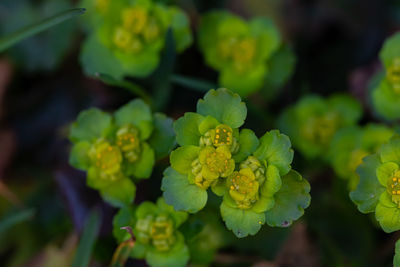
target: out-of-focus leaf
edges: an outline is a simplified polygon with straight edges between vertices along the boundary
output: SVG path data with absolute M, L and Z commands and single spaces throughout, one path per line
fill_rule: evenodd
M 97 235 L 100 227 L 101 217 L 97 210 L 93 210 L 90 214 L 85 226 L 83 232 L 74 260 L 72 266 L 75 267 L 84 267 L 88 266 L 90 258 Z
M 172 29 L 170 27 L 167 32 L 166 37 L 165 49 L 163 52 L 161 60 L 159 67 L 155 73 L 151 77 L 155 82 L 153 86 L 154 88 L 154 105 L 156 110 L 162 109 L 168 102 L 170 95 L 171 90 L 170 77 L 173 71 L 174 66 L 176 59 L 176 53 L 175 42 Z
M 211 89 L 216 88 L 217 88 L 217 85 L 207 81 L 194 78 L 190 77 L 187 77 L 175 74 L 171 76 L 170 80 L 174 83 L 193 90 L 201 92 L 206 92 Z
M 27 209 L 16 212 L 2 218 L 0 222 L 0 234 L 8 230 L 17 224 L 27 220 L 31 218 L 34 214 L 35 210 L 31 208 Z
M 83 8 L 77 8 L 68 10 L 55 15 L 51 17 L 45 19 L 39 22 L 26 27 L 6 36 L 0 38 L 0 53 L 16 43 L 31 36 L 41 32 L 51 27 L 71 18 L 75 16 L 83 14 L 86 10 Z

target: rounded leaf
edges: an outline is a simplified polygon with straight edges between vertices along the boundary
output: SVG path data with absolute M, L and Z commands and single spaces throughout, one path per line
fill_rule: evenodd
M 136 187 L 132 181 L 128 178 L 124 178 L 114 182 L 110 184 L 106 187 L 100 189 L 100 192 L 103 199 L 110 204 L 115 207 L 122 207 L 128 205 L 132 203 L 134 199 L 136 191 Z
M 251 235 L 255 235 L 259 231 L 261 227 L 265 222 L 265 213 L 257 213 L 251 210 L 244 210 L 236 208 L 230 207 L 232 206 L 226 204 L 224 200 L 221 204 L 220 209 L 222 218 L 224 221 L 228 229 L 233 231 L 233 232 L 238 238 L 242 238 Z
M 189 183 L 187 176 L 179 173 L 170 167 L 164 171 L 164 176 L 162 182 L 161 190 L 164 191 L 163 195 L 167 204 L 171 205 L 178 211 L 186 211 L 192 213 L 194 213 L 200 210 L 206 205 L 207 199 L 207 191 L 198 187 L 198 186 Z
M 266 160 L 268 164 L 275 165 L 279 170 L 281 175 L 287 174 L 291 168 L 291 163 L 293 159 L 294 152 L 291 148 L 291 143 L 289 137 L 285 135 L 280 133 L 279 130 L 272 130 L 260 138 L 260 144 L 256 151 L 254 152 L 254 156 L 261 160 Z
M 112 125 L 112 119 L 111 115 L 96 108 L 90 108 L 90 109 L 80 112 L 76 121 L 72 124 L 69 137 L 72 142 L 84 141 L 93 142 L 97 139 L 101 137 L 105 137 L 109 132 Z
M 275 201 L 274 207 L 266 212 L 266 220 L 268 225 L 278 227 L 287 227 L 291 225 L 294 221 L 301 217 L 304 213 L 304 209 L 308 207 L 310 203 L 311 199 L 309 192 L 310 192 L 310 185 L 306 180 L 302 178 L 300 174 L 293 170 L 291 170 L 288 174 L 282 177 L 282 186 L 280 190 L 274 195 Z
M 191 165 L 193 161 L 197 158 L 198 158 L 200 150 L 200 147 L 196 146 L 188 145 L 190 146 L 183 146 L 178 148 L 171 153 L 170 157 L 171 167 L 177 171 L 183 174 L 187 174 L 191 171 L 192 167 Z
M 173 127 L 176 134 L 176 140 L 178 144 L 182 146 L 189 145 L 194 145 L 198 147 L 201 135 L 199 131 L 199 124 L 203 121 L 204 117 L 196 113 L 188 112 L 184 114 L 185 115 L 174 122 Z
M 173 120 L 165 115 L 161 113 L 154 113 L 154 129 L 148 141 L 150 145 L 154 150 L 156 159 L 160 159 L 165 157 L 171 152 L 174 147 L 176 142 L 175 139 L 175 133 L 173 130 Z
M 137 127 L 140 131 L 140 140 L 146 140 L 150 136 L 153 130 L 153 121 L 152 114 L 150 108 L 143 100 L 139 99 L 135 99 L 126 104 L 120 108 L 114 113 L 115 121 L 116 125 L 120 127 L 127 124 L 131 124 Z
M 124 162 L 125 169 L 124 167 L 125 174 L 129 175 L 133 175 L 136 178 L 142 179 L 149 178 L 151 175 L 155 162 L 155 154 L 153 149 L 145 142 L 143 143 L 142 144 L 142 149 L 141 154 L 138 160 L 132 163 L 128 162 Z
M 204 96 L 204 99 L 200 99 L 197 104 L 197 112 L 202 115 L 205 116 L 209 115 L 215 118 L 222 123 L 228 125 L 233 128 L 238 128 L 243 124 L 245 119 L 247 115 L 247 109 L 245 103 L 241 101 L 240 96 L 224 88 L 221 88 L 216 90 L 212 89 Z

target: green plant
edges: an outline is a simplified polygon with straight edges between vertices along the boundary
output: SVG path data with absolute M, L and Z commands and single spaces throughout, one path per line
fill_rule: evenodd
M 148 201 L 142 203 L 135 208 L 129 207 L 125 207 L 118 212 L 113 221 L 114 231 L 114 235 L 119 243 L 131 238 L 128 232 L 121 231 L 121 227 L 131 227 L 136 240 L 136 242 L 131 251 L 130 256 L 134 258 L 145 259 L 148 264 L 153 267 L 180 266 L 185 266 L 189 259 L 189 250 L 185 242 L 185 238 L 178 229 L 187 219 L 187 213 L 174 211 L 173 207 L 166 204 L 163 198 L 159 198 L 156 204 Z
M 173 147 L 175 143 L 175 139 L 172 129 L 172 120 L 159 113 L 152 114 L 148 105 L 138 99 L 130 102 L 120 108 L 112 115 L 95 108 L 84 111 L 79 114 L 77 121 L 72 124 L 69 137 L 73 144 L 70 155 L 70 164 L 78 169 L 87 171 L 87 185 L 100 191 L 103 198 L 113 205 L 118 206 L 129 204 L 133 201 L 136 189 L 132 179 L 142 179 L 150 177 L 156 159 L 165 157 Z
M 329 159 L 337 175 L 342 178 L 348 180 L 349 189 L 353 191 L 356 187 L 359 181 L 359 177 L 356 172 L 356 168 L 361 164 L 364 157 L 377 152 L 381 145 L 389 140 L 394 135 L 394 130 L 384 125 L 373 124 L 369 124 L 364 127 L 352 126 L 338 130 L 331 142 L 329 152 Z
M 94 76 L 101 74 L 106 74 L 111 76 L 117 80 L 121 80 L 126 76 L 145 77 L 151 74 L 157 67 L 160 61 L 160 53 L 165 45 L 166 36 L 168 29 L 171 29 L 174 37 L 177 51 L 180 52 L 186 49 L 192 43 L 192 38 L 187 17 L 179 8 L 166 6 L 160 3 L 149 0 L 119 1 L 96 0 L 91 2 L 96 8 L 102 10 L 100 13 L 92 12 L 92 29 L 90 34 L 82 47 L 81 56 L 81 62 L 87 75 Z
M 385 119 L 392 120 L 400 118 L 400 52 L 398 48 L 400 44 L 400 35 L 398 32 L 386 40 L 379 54 L 380 59 L 384 67 L 384 71 L 376 74 L 375 78 L 371 79 L 372 93 L 372 101 L 377 113 L 385 118 Z
M 382 145 L 378 153 L 369 156 L 363 159 L 363 163 L 358 167 L 357 172 L 360 177 L 360 181 L 355 191 L 351 192 L 350 196 L 352 200 L 357 206 L 359 211 L 363 213 L 375 212 L 375 217 L 379 224 L 385 232 L 389 233 L 400 229 L 400 171 L 400 136 L 396 135 L 390 139 L 390 141 Z
M 194 213 L 204 208 L 207 202 L 207 189 L 211 189 L 215 194 L 224 198 L 220 207 L 221 215 L 226 224 L 227 228 L 233 231 L 238 238 L 256 234 L 265 222 L 272 226 L 287 226 L 303 214 L 303 209 L 309 205 L 310 200 L 308 183 L 296 172 L 290 169 L 293 155 L 289 138 L 275 130 L 267 132 L 259 140 L 252 130 L 238 128 L 244 123 L 247 112 L 246 106 L 241 100 L 239 96 L 226 89 L 210 90 L 197 104 L 197 113 L 188 112 L 174 123 L 177 141 L 180 146 L 172 152 L 170 158 L 171 166 L 165 170 L 162 185 L 162 189 L 167 203 L 173 205 L 175 209 Z
M 274 24 L 268 19 L 260 17 L 245 21 L 239 17 L 227 11 L 213 11 L 203 15 L 198 35 L 199 39 L 199 48 L 203 53 L 207 64 L 213 68 L 220 72 L 219 79 L 219 84 L 223 87 L 229 88 L 242 96 L 246 96 L 260 89 L 266 83 L 272 87 L 276 84 L 281 85 L 287 77 L 294 62 L 290 59 L 285 61 L 286 55 L 290 53 L 287 47 L 281 49 L 282 46 L 280 33 Z M 275 54 L 279 62 L 272 60 Z M 278 65 L 286 63 L 284 68 Z
M 347 126 L 355 125 L 360 118 L 362 114 L 361 106 L 356 100 L 346 95 L 335 95 L 325 99 L 316 95 L 309 95 L 303 97 L 293 106 L 285 110 L 281 115 L 278 122 L 279 128 L 293 140 L 293 145 L 306 157 L 312 159 L 319 157 L 323 159 L 327 159 L 330 143 L 337 130 Z

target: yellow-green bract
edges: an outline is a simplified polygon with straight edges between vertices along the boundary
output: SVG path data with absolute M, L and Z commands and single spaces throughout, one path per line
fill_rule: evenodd
M 177 51 L 180 52 L 187 48 L 192 42 L 192 36 L 190 30 L 188 18 L 183 11 L 176 7 L 171 7 L 149 0 L 86 0 L 97 12 L 88 10 L 88 17 L 92 16 L 91 22 L 89 22 L 91 31 L 82 48 L 81 55 L 81 62 L 85 71 L 88 75 L 105 74 L 112 76 L 115 80 L 120 80 L 125 76 L 145 77 L 149 75 L 156 69 L 159 64 L 160 58 L 160 53 L 165 44 L 167 30 L 171 28 Z
M 283 132 L 289 135 L 293 142 L 293 145 L 306 157 L 312 159 L 319 157 L 327 160 L 329 146 L 332 139 L 337 130 L 347 126 L 355 125 L 361 116 L 362 112 L 360 104 L 354 99 L 347 95 L 335 95 L 328 98 L 323 98 L 316 95 L 308 95 L 299 100 L 294 106 L 290 107 L 283 112 L 278 121 L 279 127 Z
M 281 45 L 281 38 L 277 28 L 269 19 L 260 17 L 255 18 L 249 21 L 245 21 L 237 16 L 225 11 L 214 11 L 206 14 L 202 17 L 198 35 L 200 49 L 203 53 L 207 64 L 220 72 L 219 79 L 219 83 L 222 87 L 226 87 L 238 93 L 242 96 L 246 96 L 260 89 L 265 83 L 271 87 L 280 86 L 287 79 L 291 72 L 294 62 L 290 49 Z M 275 88 L 268 88 L 269 91 Z M 276 55 L 277 59 L 273 59 Z
M 375 154 L 365 157 L 362 164 L 357 168 L 357 172 L 360 176 L 360 180 L 355 191 L 351 192 L 350 196 L 352 200 L 357 206 L 360 212 L 365 213 L 375 212 L 375 217 L 384 231 L 388 233 L 395 231 L 400 230 L 400 142 L 400 135 L 395 135 L 386 143 L 382 145 L 379 151 Z
M 384 67 L 384 71 L 377 74 L 371 79 L 370 86 L 372 89 L 372 102 L 378 114 L 389 120 L 400 119 L 400 42 L 400 33 L 397 33 L 385 41 L 384 45 L 380 52 L 380 59 Z
M 148 264 L 152 267 L 168 267 L 172 266 L 181 267 L 186 266 L 189 259 L 189 250 L 182 234 L 178 229 L 186 220 L 188 216 L 186 212 L 180 212 L 174 211 L 173 207 L 166 204 L 163 198 L 159 198 L 156 204 L 146 201 L 135 208 L 127 206 L 119 210 L 113 221 L 113 232 L 118 242 L 122 242 L 132 237 L 128 233 L 121 229 L 121 227 L 131 227 L 136 240 L 131 252 L 130 256 L 139 259 L 145 259 Z
M 309 185 L 299 174 L 291 169 L 291 164 L 293 157 L 293 152 L 289 138 L 275 130 L 267 132 L 259 139 L 250 129 L 239 129 L 244 123 L 247 112 L 246 106 L 238 95 L 226 89 L 209 90 L 205 97 L 197 102 L 197 113 L 187 112 L 173 124 L 179 147 L 171 153 L 170 158 L 171 166 L 165 170 L 162 185 L 163 194 L 168 204 L 173 205 L 175 209 L 194 213 L 204 208 L 207 202 L 208 196 L 207 190 L 211 189 L 217 196 L 224 197 L 220 209 L 221 215 L 228 229 L 232 230 L 237 237 L 243 237 L 256 234 L 265 222 L 272 226 L 286 227 L 301 216 L 310 202 Z
M 328 158 L 338 176 L 348 180 L 348 185 L 350 190 L 354 190 L 359 180 L 359 178 L 356 172 L 356 168 L 362 163 L 362 160 L 365 156 L 376 153 L 381 145 L 389 140 L 394 135 L 394 130 L 384 125 L 374 124 L 369 124 L 364 127 L 356 126 L 350 126 L 339 130 L 334 136 L 330 146 Z
M 72 124 L 69 137 L 73 144 L 70 155 L 70 164 L 76 168 L 87 172 L 87 185 L 100 191 L 103 198 L 114 206 L 121 206 L 131 203 L 134 199 L 136 187 L 132 179 L 141 179 L 150 177 L 156 158 L 166 157 L 175 144 L 175 136 L 172 129 L 172 120 L 160 113 L 152 114 L 149 106 L 140 99 L 136 99 L 123 106 L 112 115 L 95 108 L 89 109 L 81 112 L 76 121 Z

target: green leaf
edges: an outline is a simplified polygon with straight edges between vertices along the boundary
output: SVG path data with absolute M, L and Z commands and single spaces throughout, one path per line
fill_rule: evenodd
M 383 63 L 386 69 L 387 68 L 392 64 L 394 59 L 400 57 L 400 52 L 398 48 L 400 44 L 400 33 L 395 33 L 397 34 L 394 34 L 389 38 L 384 43 L 379 55 L 380 59 Z
M 176 44 L 176 48 L 178 52 L 181 52 L 191 45 L 192 41 L 193 43 L 193 38 L 191 33 L 190 24 L 189 18 L 187 16 L 181 9 L 174 7 L 169 7 L 168 10 L 169 14 L 171 17 L 171 27 L 173 31 L 174 39 Z
M 183 117 L 180 118 L 174 122 L 173 127 L 176 134 L 176 138 L 177 142 L 180 146 L 192 145 L 198 146 L 200 139 L 201 135 L 199 131 L 199 126 L 202 121 L 204 117 L 196 113 L 190 112 L 186 112 Z
M 281 42 L 280 34 L 277 28 L 272 21 L 264 17 L 256 17 L 249 22 L 250 29 L 251 35 L 257 39 L 259 43 L 259 46 L 263 48 L 258 50 L 257 59 L 262 62 L 269 58 L 278 48 Z
M 150 249 L 146 255 L 146 262 L 152 267 L 182 267 L 186 266 L 187 262 L 188 262 L 190 257 L 188 248 L 184 242 L 183 236 L 178 231 L 177 239 L 174 246 L 169 251 L 163 252 L 158 251 L 155 249 Z
M 127 124 L 131 124 L 139 128 L 140 132 L 140 139 L 144 140 L 148 139 L 151 134 L 153 130 L 153 121 L 152 114 L 150 108 L 143 100 L 139 99 L 135 99 L 126 104 L 120 108 L 114 113 L 116 125 L 120 127 Z
M 94 77 L 97 77 L 102 74 L 110 75 L 112 77 L 117 80 L 122 80 L 125 75 L 124 69 L 117 58 L 115 57 L 114 53 L 103 44 L 100 42 L 98 35 L 95 31 L 86 39 L 81 48 L 80 58 L 80 62 L 86 75 Z
M 396 267 L 400 267 L 400 240 L 398 240 L 395 245 L 395 253 L 393 261 L 393 266 Z
M 222 218 L 225 222 L 228 229 L 233 231 L 233 232 L 238 238 L 242 238 L 251 235 L 255 235 L 259 231 L 261 227 L 265 222 L 265 213 L 257 213 L 251 210 L 244 210 L 232 207 L 227 205 L 224 200 L 221 204 L 220 209 Z
M 74 260 L 71 267 L 85 267 L 89 265 L 90 258 L 96 239 L 98 233 L 100 228 L 101 222 L 101 217 L 97 210 L 93 210 L 89 215 L 85 222 L 85 226 L 77 249 L 75 255 Z
M 295 66 L 296 60 L 294 53 L 291 48 L 287 45 L 282 45 L 271 57 L 267 62 L 267 66 L 268 70 L 263 87 L 264 95 L 266 95 L 270 98 L 276 95 L 276 90 L 280 87 L 282 87 L 292 74 Z
M 30 219 L 34 216 L 35 210 L 33 209 L 25 209 L 5 215 L 2 215 L 2 218 L 0 222 L 0 234 L 1 234 L 7 231 L 14 226 Z
M 285 175 L 290 171 L 294 153 L 291 147 L 291 143 L 289 137 L 285 135 L 280 133 L 279 130 L 274 130 L 265 133 L 260 139 L 260 144 L 256 151 L 254 152 L 254 156 L 261 160 L 266 160 L 268 164 L 275 165 L 279 170 L 281 175 Z
M 175 211 L 173 207 L 174 206 L 169 205 L 166 203 L 164 198 L 160 197 L 157 201 L 157 205 L 159 209 L 159 210 L 167 212 L 173 219 L 175 223 L 175 229 L 179 228 L 179 226 L 187 220 L 188 216 L 189 215 L 185 212 L 179 211 Z
M 160 159 L 165 157 L 171 152 L 174 147 L 176 143 L 175 138 L 175 133 L 173 129 L 173 120 L 164 114 L 160 113 L 154 113 L 154 129 L 150 138 L 148 142 L 155 152 L 156 159 Z
M 113 218 L 113 235 L 117 240 L 118 244 L 130 238 L 130 234 L 125 230 L 120 228 L 127 226 L 134 227 L 135 219 L 135 215 L 133 207 L 129 206 L 124 206 L 126 207 L 121 208 L 118 212 Z
M 267 167 L 266 174 L 266 179 L 261 189 L 261 194 L 266 197 L 273 197 L 273 195 L 281 189 L 282 185 L 282 180 L 280 176 L 279 169 L 274 165 L 270 165 Z
M 128 178 L 124 178 L 113 182 L 106 187 L 100 189 L 101 197 L 107 202 L 116 207 L 123 207 L 132 203 L 134 199 L 136 191 L 136 187 L 132 181 Z
M 293 170 L 291 170 L 288 174 L 282 177 L 282 186 L 280 190 L 275 194 L 275 203 L 274 207 L 266 212 L 266 218 L 267 224 L 273 227 L 287 227 L 291 225 L 294 221 L 301 217 L 304 213 L 304 209 L 308 207 L 310 203 L 311 199 L 309 192 L 310 192 L 310 185 L 306 180 L 302 178 L 300 174 Z
M 68 10 L 55 15 L 51 17 L 45 19 L 35 24 L 28 26 L 17 31 L 4 37 L 0 38 L 0 52 L 3 51 L 22 40 L 41 32 L 58 24 L 75 16 L 83 14 L 86 10 L 83 8 L 76 8 L 74 9 Z
M 137 259 L 144 259 L 146 255 L 148 248 L 149 247 L 144 244 L 142 244 L 138 242 L 136 242 L 133 248 L 131 253 L 131 257 Z
M 200 99 L 197 104 L 197 112 L 202 115 L 205 116 L 209 115 L 215 118 L 222 123 L 228 125 L 233 128 L 237 128 L 243 125 L 245 119 L 247 115 L 247 109 L 245 103 L 241 101 L 240 96 L 224 88 L 221 88 L 216 90 L 212 89 L 204 96 L 204 99 Z
M 155 154 L 153 149 L 145 142 L 143 142 L 142 145 L 142 149 L 141 154 L 138 160 L 132 163 L 128 162 L 125 162 L 125 173 L 128 175 L 132 175 L 136 178 L 143 179 L 149 178 L 151 176 L 155 162 Z
M 240 162 L 244 160 L 251 154 L 256 150 L 259 145 L 259 141 L 257 137 L 253 131 L 248 129 L 243 129 L 240 131 L 239 140 L 239 148 L 238 152 L 234 155 L 233 156 L 233 160 L 234 158 L 235 162 Z
M 161 190 L 164 191 L 163 195 L 167 204 L 171 205 L 178 211 L 186 211 L 192 213 L 194 213 L 202 209 L 205 205 L 207 201 L 207 191 L 193 184 L 189 184 L 188 177 L 185 175 L 179 173 L 170 167 L 164 171 L 164 176 L 162 182 Z
M 143 201 L 138 207 L 136 211 L 136 218 L 138 219 L 142 219 L 146 217 L 147 215 L 152 214 L 157 214 L 158 210 L 157 206 L 153 203 L 149 201 Z
M 393 162 L 400 163 L 400 135 L 395 135 L 397 136 L 392 137 L 388 143 L 382 145 L 380 152 L 380 157 L 382 162 L 384 163 L 392 161 Z
M 98 190 L 108 186 L 113 182 L 111 179 L 105 179 L 102 177 L 101 176 L 101 171 L 95 167 L 93 166 L 92 166 L 88 169 L 87 173 L 87 177 L 86 184 L 90 187 Z M 118 178 L 122 175 L 117 175 L 117 179 Z
M 374 154 L 366 157 L 363 159 L 363 163 L 357 168 L 357 172 L 360 177 L 359 185 L 358 183 L 356 190 L 351 192 L 350 195 L 351 200 L 356 204 L 359 211 L 363 213 L 369 213 L 374 211 L 377 204 L 380 196 L 385 189 L 380 183 L 376 175 L 376 171 L 377 167 L 381 164 L 378 155 Z
M 351 125 L 358 121 L 361 118 L 362 114 L 362 108 L 360 103 L 354 98 L 346 94 L 338 94 L 330 97 L 327 104 L 332 109 L 336 111 L 340 114 L 343 126 L 344 125 Z
M 171 167 L 180 173 L 184 174 L 188 174 L 191 171 L 192 167 L 191 165 L 194 160 L 199 157 L 198 156 L 200 151 L 200 147 L 196 146 L 188 145 L 190 146 L 183 146 L 178 148 L 171 153 L 170 157 Z
M 111 115 L 96 108 L 91 108 L 81 112 L 78 116 L 77 121 L 72 124 L 69 136 L 72 142 L 85 141 L 92 142 L 101 137 L 105 137 L 110 130 L 111 126 Z
M 240 96 L 245 97 L 257 91 L 262 87 L 267 70 L 265 63 L 262 63 L 257 65 L 253 66 L 246 71 L 247 72 L 240 73 L 236 70 L 234 66 L 226 67 L 222 69 L 219 78 L 219 84 L 223 87 L 228 88 L 234 92 L 239 94 Z
M 389 233 L 400 230 L 400 210 L 396 204 L 391 200 L 391 197 L 388 192 L 383 192 L 381 195 L 375 211 L 375 216 L 377 220 L 382 228 L 386 233 Z
M 204 120 L 199 124 L 199 131 L 201 135 L 204 135 L 208 130 L 216 128 L 220 123 L 220 122 L 213 117 L 211 116 L 206 116 Z
M 91 144 L 89 142 L 83 141 L 84 142 L 80 142 L 73 145 L 71 151 L 70 150 L 69 164 L 74 167 L 81 170 L 88 170 L 90 166 L 90 159 L 88 155 L 89 149 L 91 148 Z
M 399 169 L 399 165 L 393 162 L 385 162 L 387 163 L 383 163 L 377 167 L 376 171 L 376 175 L 381 185 L 385 187 L 388 185 L 388 181 L 392 179 L 395 172 L 396 171 Z

